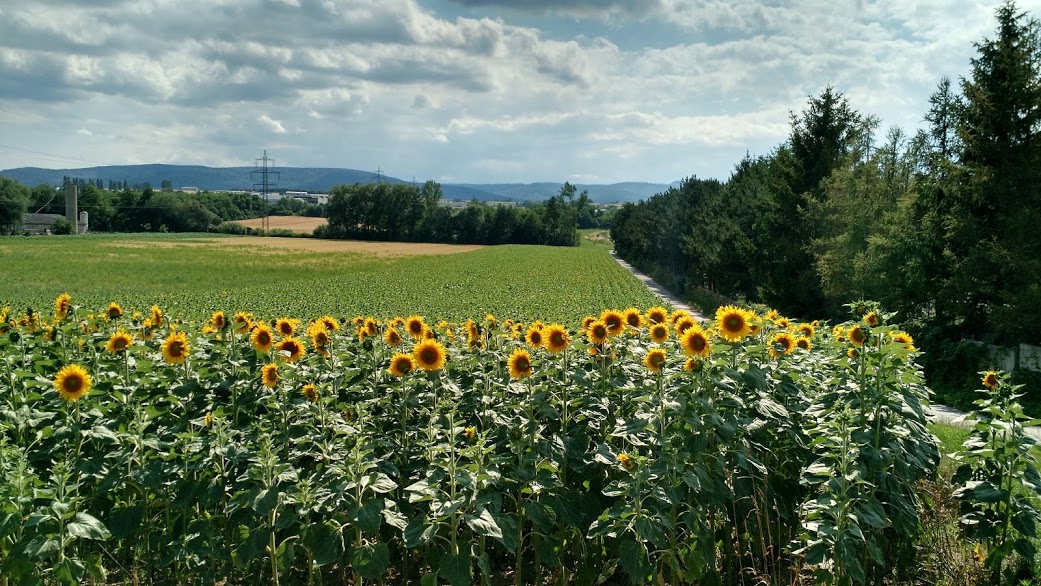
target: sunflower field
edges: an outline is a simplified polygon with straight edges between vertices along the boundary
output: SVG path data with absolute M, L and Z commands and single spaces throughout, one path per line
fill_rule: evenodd
M 832 327 L 727 305 L 708 324 L 660 307 L 603 311 L 574 324 L 513 321 L 489 314 L 453 324 L 413 315 L 356 318 L 265 316 L 217 311 L 202 322 L 180 321 L 157 306 L 142 315 L 126 311 L 116 302 L 86 309 L 62 294 L 48 313 L 17 314 L 0 309 L 0 571 L 6 584 L 74 583 L 131 584 L 624 584 L 877 583 L 913 568 L 921 502 L 917 482 L 935 471 L 940 455 L 923 410 L 928 399 L 912 340 L 878 311 Z

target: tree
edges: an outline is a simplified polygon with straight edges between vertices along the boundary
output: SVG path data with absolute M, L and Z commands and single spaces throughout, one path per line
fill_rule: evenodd
M 939 287 L 937 312 L 960 324 L 969 336 L 993 336 L 1000 341 L 1015 342 L 1041 339 L 1035 324 L 1041 317 L 1041 218 L 1041 145 L 1037 136 L 1041 126 L 1041 76 L 1039 72 L 1041 41 L 1038 24 L 1009 2 L 997 8 L 998 35 L 976 45 L 978 56 L 972 60 L 972 75 L 961 82 L 963 101 L 958 110 L 957 137 L 960 157 L 954 169 L 951 192 L 944 202 L 944 260 L 950 268 Z
M 13 179 L 0 175 L 0 233 L 10 234 L 21 228 L 31 194 L 28 187 Z

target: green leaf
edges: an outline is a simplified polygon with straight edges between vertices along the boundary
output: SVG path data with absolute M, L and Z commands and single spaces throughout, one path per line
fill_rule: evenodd
M 470 586 L 472 583 L 472 559 L 468 548 L 458 554 L 445 553 L 441 558 L 439 565 L 439 575 L 447 580 L 453 586 Z
M 316 565 L 321 566 L 333 563 L 340 559 L 343 552 L 343 544 L 342 537 L 337 528 L 327 523 L 315 523 L 304 527 L 301 537 L 301 545 L 309 550 Z
M 412 519 L 405 528 L 403 535 L 406 547 L 411 548 L 417 548 L 425 544 L 430 540 L 434 533 L 434 527 L 427 524 L 425 516 L 419 516 Z
M 647 552 L 644 545 L 626 537 L 619 544 L 619 562 L 634 583 L 643 583 L 651 573 L 651 566 L 647 558 Z
M 367 487 L 378 493 L 387 493 L 397 489 L 397 484 L 390 477 L 383 473 L 379 473 L 368 476 L 369 480 Z
M 141 504 L 117 509 L 112 511 L 107 520 L 107 526 L 115 539 L 126 539 L 135 534 L 143 519 L 144 515 L 144 508 Z
M 386 543 L 381 542 L 377 543 L 366 543 L 351 549 L 351 561 L 354 571 L 363 578 L 370 580 L 377 580 L 385 574 L 390 564 L 390 552 Z
M 86 513 L 80 512 L 76 512 L 74 521 L 66 525 L 66 529 L 69 534 L 83 539 L 92 540 L 104 540 L 109 538 L 110 534 L 103 524 L 96 518 Z
M 486 509 L 482 509 L 478 516 L 468 515 L 464 517 L 466 522 L 476 534 L 496 538 L 500 538 L 504 535 L 494 516 Z
M 271 489 L 265 489 L 260 491 L 253 500 L 252 507 L 257 514 L 261 516 L 268 516 L 278 503 L 279 490 L 276 487 Z

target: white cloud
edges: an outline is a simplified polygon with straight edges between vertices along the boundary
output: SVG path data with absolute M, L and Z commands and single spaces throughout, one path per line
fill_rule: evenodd
M 265 127 L 277 134 L 284 134 L 287 132 L 281 121 L 273 119 L 268 114 L 263 114 L 258 117 L 258 121 Z

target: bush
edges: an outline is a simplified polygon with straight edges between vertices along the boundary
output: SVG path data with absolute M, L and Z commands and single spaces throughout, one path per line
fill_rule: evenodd
M 51 233 L 57 235 L 69 235 L 74 233 L 74 227 L 71 221 L 66 218 L 59 218 L 52 224 Z

